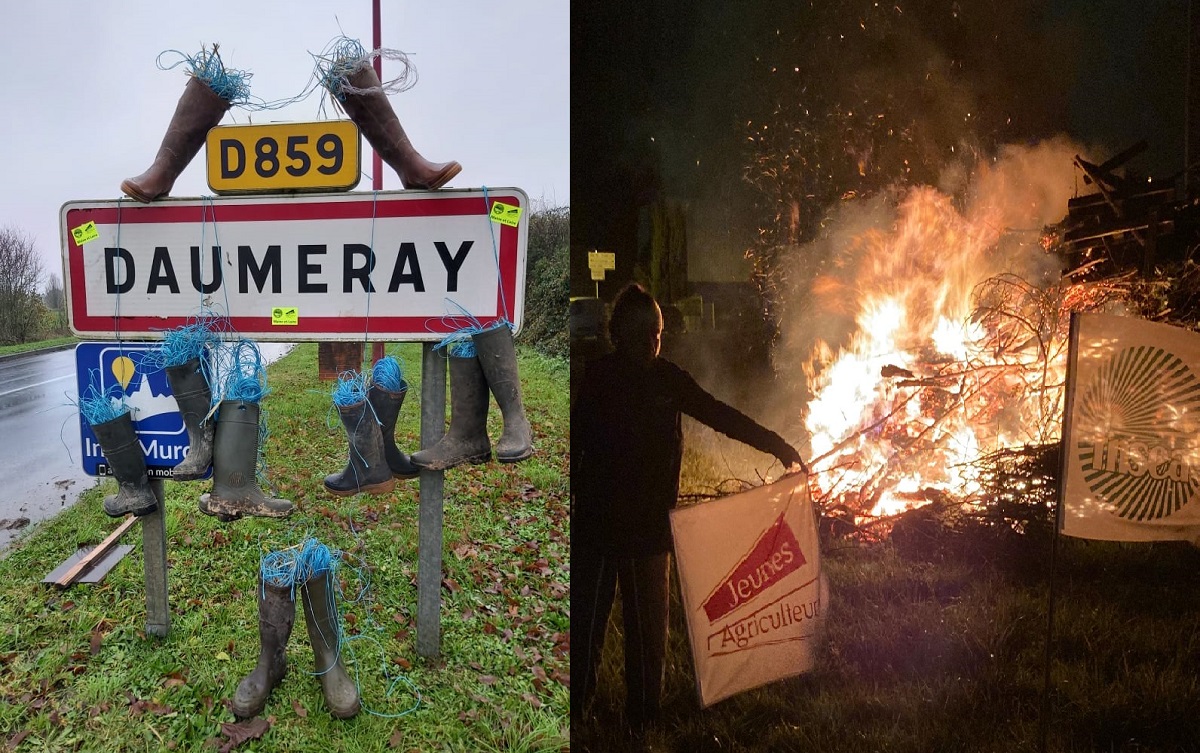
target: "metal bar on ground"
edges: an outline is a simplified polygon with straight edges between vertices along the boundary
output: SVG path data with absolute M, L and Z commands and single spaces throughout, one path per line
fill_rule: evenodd
M 417 652 L 424 658 L 436 658 L 440 652 L 440 607 L 443 535 L 443 496 L 444 472 L 422 470 L 419 479 Z M 422 352 L 421 417 L 421 448 L 432 447 L 445 434 L 445 414 L 447 361 L 434 350 L 435 343 L 424 343 Z
M 168 600 L 165 519 L 165 500 L 164 481 L 160 478 L 150 478 L 150 484 L 159 506 L 153 513 L 141 516 L 146 597 L 146 634 L 166 638 L 170 625 L 170 618 Z

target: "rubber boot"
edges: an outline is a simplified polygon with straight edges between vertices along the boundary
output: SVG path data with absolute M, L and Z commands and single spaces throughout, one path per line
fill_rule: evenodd
M 285 517 L 294 509 L 290 501 L 268 497 L 256 483 L 256 472 L 258 451 L 260 407 L 256 404 L 237 400 L 220 402 L 214 441 L 213 460 L 213 487 L 211 492 L 201 496 L 199 506 L 201 512 L 227 520 L 235 520 L 245 515 L 264 517 Z
M 496 460 L 503 463 L 519 462 L 532 456 L 532 431 L 523 406 L 521 387 L 512 332 L 508 326 L 503 324 L 473 336 L 477 356 L 489 387 L 501 410 L 504 422 L 502 434 L 495 447 Z
M 357 687 L 346 671 L 340 659 L 339 622 L 331 583 L 332 571 L 325 570 L 313 574 L 303 585 L 301 589 L 306 625 L 315 660 L 315 671 L 321 683 L 327 706 L 334 718 L 345 719 L 355 716 L 361 708 Z
M 169 193 L 175 181 L 195 156 L 205 141 L 207 132 L 221 121 L 231 105 L 200 79 L 192 76 L 185 87 L 152 165 L 141 175 L 121 182 L 121 191 L 140 202 L 150 202 Z
M 258 594 L 258 620 L 260 636 L 260 652 L 257 664 L 250 674 L 240 681 L 231 705 L 234 715 L 240 718 L 251 718 L 261 713 L 271 692 L 283 679 L 287 672 L 286 648 L 295 620 L 295 603 L 290 586 L 276 586 L 263 583 L 260 575 Z
M 449 430 L 433 447 L 416 452 L 411 457 L 411 462 L 419 468 L 429 470 L 443 470 L 465 463 L 479 464 L 487 462 L 491 455 L 490 442 L 486 432 L 486 419 L 489 401 L 487 383 L 478 359 L 474 357 L 449 357 L 449 370 L 451 397 L 451 418 Z
M 339 406 L 338 410 L 349 441 L 349 457 L 347 466 L 339 473 L 326 476 L 324 480 L 325 488 L 336 496 L 349 496 L 360 493 L 385 494 L 394 488 L 395 482 L 385 458 L 384 444 L 380 427 L 366 400 L 347 406 Z
M 168 383 L 177 402 L 189 438 L 189 447 L 186 458 L 173 469 L 173 479 L 179 481 L 199 480 L 206 474 L 211 463 L 215 421 L 205 419 L 211 408 L 211 391 L 206 379 L 200 370 L 200 358 L 194 358 L 181 365 L 167 367 L 166 372 Z
M 372 89 L 367 93 L 335 92 L 341 98 L 339 103 L 349 117 L 358 127 L 376 152 L 399 176 L 405 189 L 418 189 L 433 190 L 441 187 L 461 171 L 461 165 L 455 161 L 434 164 L 419 154 L 408 138 L 381 86 L 381 82 L 373 67 L 368 64 L 346 79 L 348 84 L 357 89 Z
M 145 455 L 134 429 L 131 414 L 127 412 L 113 419 L 92 426 L 105 458 L 119 486 L 118 494 L 104 498 L 103 509 L 111 517 L 122 517 L 130 513 L 141 516 L 154 512 L 158 507 L 158 502 L 146 473 Z
M 420 469 L 412 463 L 410 456 L 399 449 L 395 441 L 395 425 L 407 391 L 407 384 L 402 381 L 401 391 L 395 392 L 383 388 L 376 384 L 369 390 L 368 399 L 381 425 L 381 431 L 386 462 L 394 478 L 407 479 L 418 477 Z

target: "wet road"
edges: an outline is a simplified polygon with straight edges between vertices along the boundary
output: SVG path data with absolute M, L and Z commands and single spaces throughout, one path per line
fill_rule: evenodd
M 76 398 L 74 349 L 49 353 L 29 354 L 0 360 L 0 483 L 0 548 L 4 548 L 21 529 L 7 527 L 22 518 L 28 518 L 31 524 L 52 516 L 76 500 L 80 492 L 96 482 L 82 471 L 77 409 L 72 403 Z
M 56 514 L 76 501 L 80 492 L 94 485 L 97 480 L 83 473 L 78 423 L 75 355 L 72 349 L 0 359 L 0 551 L 21 531 L 20 519 L 27 518 L 32 525 Z M 260 351 L 268 363 L 278 359 L 291 348 L 290 344 L 260 343 Z

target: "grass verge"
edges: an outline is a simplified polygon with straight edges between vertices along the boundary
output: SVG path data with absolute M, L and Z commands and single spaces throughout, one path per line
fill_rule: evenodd
M 248 519 L 224 525 L 198 512 L 196 501 L 208 482 L 166 483 L 171 630 L 161 641 L 144 635 L 145 608 L 140 537 L 135 526 L 124 542 L 136 546 L 100 584 L 57 591 L 39 581 L 81 543 L 99 541 L 116 523 L 101 512 L 101 499 L 116 488 L 111 480 L 84 494 L 75 506 L 20 538 L 0 570 L 0 734 L 0 744 L 19 750 L 74 751 L 209 750 L 228 744 L 221 725 L 236 721 L 225 705 L 257 659 L 259 645 L 255 591 L 260 556 L 313 536 L 346 555 L 339 575 L 349 596 L 370 583 L 364 600 L 341 604 L 364 705 L 373 710 L 348 721 L 334 720 L 325 709 L 300 611 L 288 646 L 289 673 L 267 702 L 265 735 L 237 747 L 246 751 L 557 751 L 567 747 L 569 662 L 568 415 L 567 364 L 523 351 L 520 362 L 526 409 L 534 429 L 535 456 L 520 464 L 470 466 L 445 472 L 441 658 L 430 663 L 416 656 L 417 481 L 400 482 L 391 494 L 335 499 L 322 490 L 323 476 L 345 467 L 347 452 L 345 433 L 330 410 L 330 384 L 317 380 L 316 345 L 307 343 L 270 368 L 266 460 L 277 494 L 297 504 L 292 516 L 282 521 Z M 398 444 L 411 452 L 418 446 L 420 347 L 398 347 L 410 387 L 396 431 Z M 417 699 L 403 681 L 389 689 L 389 677 L 405 676 L 422 696 L 418 709 L 400 717 Z M 488 420 L 490 436 L 498 436 L 502 420 L 493 402 Z
M 602 663 L 598 698 L 584 722 L 573 729 L 573 751 L 614 753 L 645 749 L 711 753 L 762 752 L 1008 752 L 1040 750 L 1051 548 L 1049 532 L 1021 534 L 982 530 L 929 542 L 927 547 L 862 546 L 842 541 L 827 542 L 824 563 L 832 587 L 828 618 L 814 672 L 739 695 L 706 709 L 699 708 L 681 604 L 674 583 L 663 720 L 641 740 L 633 741 L 625 731 L 620 614 L 614 614 Z M 1059 539 L 1047 744 L 1049 751 L 1195 751 L 1200 728 L 1200 636 L 1194 628 L 1200 611 L 1200 551 L 1186 543 L 1120 544 L 1063 538 Z M 683 489 L 708 487 L 727 476 L 729 453 L 697 454 L 711 439 L 691 428 Z
M 46 349 L 50 349 L 65 346 L 73 345 L 79 342 L 79 338 L 71 336 L 57 338 L 11 345 L 6 345 L 0 346 L 0 356 L 12 355 Z

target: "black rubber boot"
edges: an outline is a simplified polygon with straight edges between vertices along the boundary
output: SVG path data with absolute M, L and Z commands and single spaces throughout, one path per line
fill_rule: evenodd
M 503 324 L 473 336 L 477 356 L 489 387 L 501 410 L 504 422 L 502 434 L 495 447 L 496 460 L 503 463 L 519 462 L 532 456 L 532 431 L 524 409 L 514 343 L 510 328 Z
M 119 486 L 118 493 L 114 496 L 106 497 L 102 504 L 105 513 L 113 517 L 122 517 L 130 513 L 140 516 L 154 512 L 158 507 L 158 502 L 146 474 L 145 454 L 138 440 L 133 426 L 131 414 L 127 412 L 115 418 L 91 427 L 99 442 L 105 458 Z
M 324 483 L 326 489 L 336 496 L 348 496 L 360 493 L 385 494 L 394 488 L 395 482 L 385 458 L 384 443 L 380 427 L 366 400 L 349 406 L 339 406 L 338 410 L 349 441 L 349 457 L 347 467 L 339 473 L 326 476 Z
M 263 583 L 260 575 L 258 594 L 258 618 L 260 637 L 260 654 L 254 670 L 240 682 L 231 705 L 233 713 L 240 718 L 251 718 L 261 713 L 271 692 L 283 679 L 287 672 L 286 647 L 295 621 L 295 603 L 290 586 L 279 587 Z
M 339 623 L 332 584 L 332 571 L 326 570 L 313 574 L 303 585 L 301 589 L 306 625 L 315 660 L 315 670 L 320 680 L 328 708 L 333 716 L 340 719 L 346 719 L 355 716 L 360 709 L 360 701 L 356 685 L 347 673 L 340 659 Z
M 213 456 L 213 487 L 211 492 L 201 496 L 199 506 L 201 512 L 229 521 L 248 515 L 266 517 L 285 517 L 293 510 L 292 503 L 286 500 L 269 498 L 256 483 L 256 472 L 258 451 L 260 407 L 256 404 L 237 400 L 221 402 L 217 418 Z
M 173 480 L 184 481 L 200 479 L 206 474 L 211 463 L 215 421 L 205 419 L 211 408 L 211 390 L 200 368 L 200 358 L 194 358 L 181 365 L 166 367 L 167 379 L 184 421 L 189 440 L 189 447 L 186 458 L 173 469 Z
M 451 418 L 449 430 L 433 447 L 416 452 L 411 457 L 412 463 L 421 469 L 434 470 L 443 470 L 465 463 L 479 464 L 487 462 L 491 455 L 490 443 L 486 431 L 486 418 L 489 401 L 487 383 L 477 358 L 449 357 L 449 371 L 451 398 Z
M 410 456 L 399 449 L 395 441 L 395 425 L 407 392 L 407 385 L 404 381 L 399 392 L 393 392 L 385 389 L 376 384 L 371 387 L 368 394 L 368 399 L 379 421 L 386 461 L 391 473 L 395 478 L 408 479 L 418 477 L 420 469 L 412 463 Z

